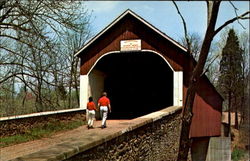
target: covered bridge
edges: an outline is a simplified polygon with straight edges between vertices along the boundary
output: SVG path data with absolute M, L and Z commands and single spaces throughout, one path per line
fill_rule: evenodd
M 130 10 L 127 10 L 117 18 L 79 50 L 75 55 L 81 58 L 80 77 L 80 108 L 86 109 L 86 105 L 89 96 L 93 96 L 95 103 L 103 91 L 107 92 L 111 102 L 112 109 L 111 118 L 120 119 L 133 118 L 171 106 L 183 106 L 190 77 L 196 63 L 192 56 L 187 53 L 187 49 L 163 33 L 139 16 Z M 206 76 L 203 76 L 197 91 L 195 99 L 193 112 L 194 114 L 190 132 L 191 137 L 220 136 L 221 112 L 223 99 L 210 82 Z

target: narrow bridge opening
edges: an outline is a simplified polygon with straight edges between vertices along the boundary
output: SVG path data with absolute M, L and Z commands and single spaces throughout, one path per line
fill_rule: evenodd
M 92 86 L 98 86 L 108 93 L 108 97 L 110 98 L 112 108 L 112 112 L 109 116 L 109 118 L 114 119 L 129 119 L 138 117 L 173 105 L 173 72 L 165 60 L 158 55 L 150 52 L 130 52 L 126 53 L 115 53 L 107 55 L 103 57 L 98 61 L 96 65 L 92 71 L 97 71 L 101 74 L 90 79 L 100 79 L 93 82 L 100 82 L 98 83 L 92 84 Z

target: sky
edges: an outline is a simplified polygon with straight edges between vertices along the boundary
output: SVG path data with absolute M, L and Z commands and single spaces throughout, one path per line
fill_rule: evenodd
M 83 1 L 89 11 L 92 11 L 92 15 L 91 26 L 93 37 L 97 34 L 113 21 L 116 18 L 129 8 L 131 10 L 148 22 L 172 38 L 178 41 L 184 36 L 183 24 L 181 19 L 177 12 L 173 2 L 169 1 Z M 186 1 L 176 1 L 177 4 L 187 24 L 188 32 L 193 33 L 197 33 L 203 38 L 205 34 L 206 22 L 206 3 L 201 1 L 190 2 Z M 231 18 L 235 17 L 234 7 L 227 1 L 222 1 L 216 25 L 218 27 Z M 245 12 L 249 10 L 249 1 L 232 1 L 233 4 L 238 8 L 237 12 L 239 16 L 240 15 Z M 243 29 L 240 24 L 236 21 L 228 27 L 232 27 L 239 32 L 245 31 L 249 33 L 249 20 L 241 21 L 242 25 L 247 29 Z M 219 33 L 215 38 L 217 40 L 220 34 Z

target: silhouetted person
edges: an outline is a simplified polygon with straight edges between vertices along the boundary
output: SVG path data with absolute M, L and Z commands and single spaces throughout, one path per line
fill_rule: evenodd
M 104 92 L 103 91 L 102 96 L 98 101 L 98 106 L 100 109 L 100 113 L 102 120 L 102 128 L 106 128 L 106 121 L 108 114 L 108 110 L 111 114 L 111 107 L 109 97 L 108 99 L 107 94 L 108 93 Z

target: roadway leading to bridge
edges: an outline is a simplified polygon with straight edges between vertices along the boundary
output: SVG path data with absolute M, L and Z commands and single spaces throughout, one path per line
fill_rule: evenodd
M 57 134 L 54 135 L 48 138 L 44 138 L 37 140 L 19 144 L 8 147 L 2 148 L 1 151 L 1 161 L 4 161 L 13 159 L 33 153 L 37 152 L 44 149 L 48 149 L 53 147 L 59 144 L 63 144 L 67 145 L 68 142 L 85 142 L 91 140 L 97 139 L 101 135 L 105 136 L 117 132 L 118 129 L 123 128 L 118 124 L 123 125 L 121 124 L 122 122 L 124 126 L 129 121 L 127 120 L 108 120 L 107 124 L 109 128 L 102 129 L 100 128 L 101 122 L 102 121 L 96 121 L 94 127 L 94 129 L 87 129 L 86 125 L 72 130 Z
M 101 121 L 95 121 L 94 125 L 94 129 L 87 129 L 86 125 L 80 127 L 76 129 L 53 135 L 51 137 L 19 144 L 3 148 L 0 149 L 0 161 L 17 160 L 42 160 L 46 160 L 53 159 L 62 160 L 74 155 L 78 153 L 79 151 L 82 152 L 95 146 L 110 140 L 125 133 L 125 132 L 130 131 L 146 124 L 157 120 L 166 115 L 173 113 L 182 107 L 178 107 L 173 106 L 162 110 L 131 120 L 107 120 L 107 128 L 103 129 L 100 129 Z

